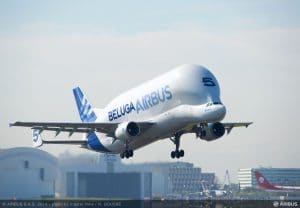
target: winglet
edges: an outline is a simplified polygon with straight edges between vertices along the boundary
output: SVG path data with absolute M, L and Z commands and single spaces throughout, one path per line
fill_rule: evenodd
M 38 129 L 33 129 L 33 147 L 37 148 L 38 147 L 42 146 L 43 145 L 43 141 L 40 134 L 42 132 Z
M 246 123 L 245 127 L 246 126 L 247 129 L 249 125 L 253 124 L 253 122 L 248 122 L 250 123 Z
M 230 126 L 227 130 L 227 134 L 228 136 L 233 128 L 233 125 L 231 128 Z

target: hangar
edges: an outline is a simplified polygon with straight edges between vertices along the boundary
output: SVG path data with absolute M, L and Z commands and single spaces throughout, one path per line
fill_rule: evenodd
M 58 166 L 58 162 L 56 158 L 50 154 L 44 151 L 37 149 L 25 147 L 16 147 L 18 148 L 2 149 L 0 151 L 0 199 L 33 199 L 47 197 L 53 197 L 55 194 L 56 179 L 58 178 L 59 170 Z

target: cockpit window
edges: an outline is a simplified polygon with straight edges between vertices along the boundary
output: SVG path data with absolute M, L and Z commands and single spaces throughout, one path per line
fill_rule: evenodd
M 213 102 L 214 105 L 222 105 L 222 103 L 220 102 Z
M 214 105 L 224 105 L 220 102 L 210 102 L 206 104 L 206 107 Z

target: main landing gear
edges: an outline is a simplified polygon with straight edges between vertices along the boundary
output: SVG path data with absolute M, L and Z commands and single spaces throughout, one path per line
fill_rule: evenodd
M 132 149 L 129 149 L 128 142 L 127 140 L 125 143 L 125 149 L 121 154 L 120 152 L 120 157 L 123 159 L 125 156 L 127 159 L 134 156 L 132 155 L 134 154 Z
M 170 140 L 175 144 L 176 147 L 174 152 L 173 150 L 171 153 L 171 158 L 173 159 L 176 158 L 174 157 L 179 158 L 184 156 L 184 150 L 180 149 L 182 150 L 179 150 L 180 142 L 180 138 L 182 134 L 180 133 L 175 133 L 174 137 L 175 138 Z
M 127 149 L 121 153 L 120 156 L 122 159 L 125 157 L 128 159 L 128 158 L 133 157 L 133 150 L 129 150 Z

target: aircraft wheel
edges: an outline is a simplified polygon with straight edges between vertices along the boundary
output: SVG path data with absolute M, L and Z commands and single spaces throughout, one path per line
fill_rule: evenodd
M 173 152 L 172 150 L 171 154 L 171 158 L 174 159 L 176 155 L 174 150 Z
M 128 150 L 129 156 L 132 157 L 133 157 L 133 150 Z
M 179 153 L 180 157 L 184 157 L 184 150 L 180 150 Z
M 126 158 L 128 159 L 130 156 L 130 152 L 126 150 L 125 153 Z
M 180 158 L 180 153 L 177 149 L 175 152 L 175 154 L 176 158 Z
M 125 156 L 123 151 L 121 154 L 120 152 L 120 157 L 122 160 Z

